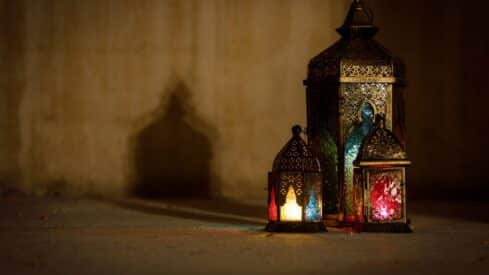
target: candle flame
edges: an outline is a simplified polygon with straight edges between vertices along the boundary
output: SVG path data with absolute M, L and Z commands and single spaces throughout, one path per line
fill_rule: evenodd
M 280 207 L 280 217 L 281 221 L 302 221 L 302 207 L 297 204 L 297 202 L 295 192 L 293 187 L 291 186 L 290 185 L 286 196 L 286 201 L 284 205 Z

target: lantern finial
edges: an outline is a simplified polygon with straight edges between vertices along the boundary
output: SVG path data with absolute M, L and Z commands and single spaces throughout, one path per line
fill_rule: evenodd
M 296 125 L 292 127 L 292 133 L 294 137 L 296 137 L 300 136 L 300 135 L 302 132 L 302 127 L 298 125 Z
M 373 25 L 374 17 L 373 13 L 370 8 L 365 5 L 363 1 L 359 0 L 354 0 L 351 5 L 346 18 L 343 25 L 336 30 L 343 36 L 349 36 L 353 34 L 358 34 L 368 36 L 373 36 L 377 32 L 378 28 Z

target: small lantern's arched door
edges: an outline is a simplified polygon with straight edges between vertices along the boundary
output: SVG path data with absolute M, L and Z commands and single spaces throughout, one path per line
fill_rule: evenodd
M 359 122 L 352 129 L 346 140 L 344 149 L 345 159 L 344 169 L 345 195 L 346 195 L 345 200 L 346 200 L 345 207 L 353 206 L 351 195 L 353 186 L 351 183 L 353 183 L 353 162 L 356 158 L 363 140 L 367 135 L 374 124 L 375 110 L 372 104 L 366 101 L 362 106 L 359 111 Z M 354 213 L 352 209 L 345 209 L 347 213 Z

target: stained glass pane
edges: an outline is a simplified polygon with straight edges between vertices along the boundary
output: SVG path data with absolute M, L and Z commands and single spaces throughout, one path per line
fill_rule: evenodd
M 269 220 L 272 221 L 277 221 L 277 209 L 276 200 L 275 187 L 276 186 L 272 185 L 270 193 L 269 204 L 268 212 Z
M 326 213 L 337 213 L 338 197 L 338 157 L 337 145 L 336 141 L 330 133 L 329 131 L 324 128 L 320 130 L 322 138 L 320 142 L 320 146 L 322 154 L 324 158 L 324 164 L 325 162 L 324 171 L 325 169 L 324 178 L 324 185 L 323 196 L 325 200 L 324 205 L 326 209 Z
M 385 222 L 402 219 L 404 206 L 403 197 L 403 174 L 401 169 L 389 170 L 385 171 L 385 170 L 380 169 L 370 171 L 369 176 L 369 185 L 368 187 L 370 199 L 369 214 L 370 219 L 374 221 Z
M 344 171 L 346 194 L 346 200 L 347 211 L 345 211 L 351 215 L 354 214 L 352 198 L 353 192 L 353 163 L 356 158 L 362 142 L 369 132 L 373 125 L 374 119 L 374 109 L 370 103 L 366 103 L 361 107 L 360 112 L 361 122 L 354 126 L 350 134 L 347 138 L 345 144 L 345 166 Z
M 339 130 L 338 126 L 339 120 L 338 102 L 339 100 L 338 87 L 334 86 L 324 87 L 320 90 L 309 88 L 307 90 L 308 143 L 312 150 L 318 155 L 323 166 L 324 173 L 323 180 L 323 213 L 334 214 L 338 213 L 339 200 L 338 187 L 339 182 L 338 177 L 338 146 Z
M 318 222 L 322 220 L 322 209 L 321 188 L 321 184 L 322 184 L 320 175 L 311 174 L 306 176 L 306 189 L 307 203 L 305 211 L 305 217 L 306 221 L 314 222 Z
M 302 208 L 297 202 L 296 192 L 292 186 L 290 184 L 286 195 L 285 203 L 284 205 L 280 207 L 280 220 L 283 221 L 302 221 Z

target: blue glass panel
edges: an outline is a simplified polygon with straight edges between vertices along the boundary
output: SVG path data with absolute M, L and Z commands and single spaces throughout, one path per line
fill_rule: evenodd
M 351 194 L 352 189 L 353 177 L 353 163 L 356 158 L 362 142 L 370 130 L 373 124 L 374 120 L 374 109 L 370 103 L 366 103 L 360 108 L 361 123 L 357 124 L 353 129 L 350 134 L 347 138 L 345 144 L 345 181 L 346 194 Z M 344 204 L 348 208 L 352 208 L 353 204 L 348 201 Z M 352 209 L 345 209 L 347 213 L 354 213 Z M 347 196 L 346 200 L 351 200 L 351 198 Z
M 320 221 L 321 219 L 321 210 L 318 203 L 316 192 L 315 193 L 313 189 L 311 192 L 311 196 L 309 200 L 309 202 L 306 208 L 306 220 L 311 221 Z

